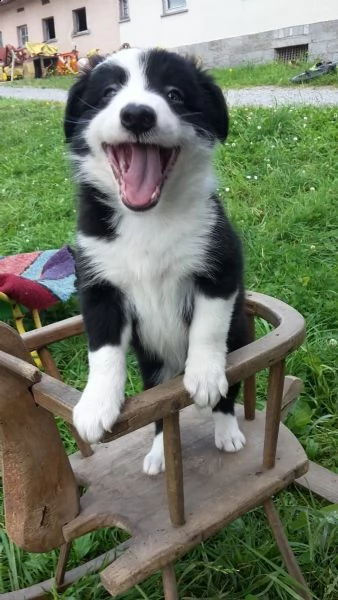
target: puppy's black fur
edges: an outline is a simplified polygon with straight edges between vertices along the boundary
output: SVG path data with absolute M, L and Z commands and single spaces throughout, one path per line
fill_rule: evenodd
M 208 74 L 196 66 L 194 61 L 163 50 L 139 52 L 138 62 L 129 60 L 128 49 L 108 59 L 96 58 L 79 78 L 69 93 L 65 117 L 65 134 L 73 159 L 79 197 L 77 268 L 82 311 L 89 342 L 89 350 L 92 354 L 107 346 L 120 347 L 127 326 L 131 327 L 130 339 L 138 358 L 145 388 L 151 387 L 163 380 L 162 375 L 167 370 L 173 375 L 183 371 L 189 351 L 189 334 L 195 314 L 196 298 L 202 296 L 209 300 L 235 298 L 224 350 L 232 351 L 248 343 L 247 319 L 244 308 L 243 263 L 241 244 L 213 190 L 206 194 L 199 189 L 196 177 L 191 160 L 196 162 L 196 170 L 205 168 L 205 178 L 209 177 L 211 150 L 217 141 L 223 141 L 227 138 L 229 120 L 223 93 Z M 166 144 L 167 136 L 160 126 L 164 112 L 170 126 L 178 131 L 175 147 L 180 147 L 180 155 L 162 186 L 157 207 L 142 206 L 138 217 L 133 211 L 140 206 L 126 206 L 113 169 L 110 188 L 107 174 L 108 162 L 104 167 L 104 176 L 100 166 L 107 159 L 102 149 L 107 145 L 133 144 L 143 148 L 148 144 L 156 148 Z M 160 327 L 161 313 L 155 310 L 152 321 L 144 304 L 148 301 L 134 294 L 133 272 L 134 262 L 148 256 L 147 247 L 161 248 L 161 237 L 169 249 L 152 256 L 154 277 L 147 271 L 151 281 L 154 304 L 172 302 L 172 298 L 161 298 L 160 282 L 165 277 L 172 277 L 172 285 L 177 287 L 177 306 L 164 307 L 168 314 L 176 315 L 167 331 L 168 341 L 149 333 L 149 328 Z M 120 111 L 123 94 L 134 104 L 139 101 L 135 81 L 142 77 L 144 82 L 142 106 L 148 98 L 157 119 L 154 130 L 135 135 L 125 131 L 114 109 Z M 212 410 L 234 415 L 234 403 L 240 385 L 229 387 L 226 397 L 221 396 Z M 184 331 L 186 351 L 173 365 L 171 338 L 175 340 L 175 328 Z M 133 254 L 128 241 L 128 227 L 134 227 L 135 218 L 139 218 L 139 256 Z M 91 436 L 89 425 L 83 426 L 84 402 L 76 421 L 83 437 L 95 439 L 104 428 L 102 422 Z M 187 257 L 191 236 L 200 237 L 203 248 L 197 261 Z M 169 221 L 177 219 L 178 227 L 182 227 L 181 254 Z M 106 129 L 95 125 L 104 113 L 108 115 Z M 184 227 L 185 205 L 187 223 L 196 217 L 196 228 Z M 171 267 L 168 255 L 172 250 L 179 253 Z M 206 215 L 205 222 L 198 222 L 202 213 Z M 175 278 L 175 269 L 183 273 Z M 114 254 L 114 247 L 119 248 L 119 254 Z M 161 341 L 160 347 L 156 347 L 156 339 Z M 200 208 L 194 212 L 193 203 Z M 158 423 L 157 433 L 162 429 Z

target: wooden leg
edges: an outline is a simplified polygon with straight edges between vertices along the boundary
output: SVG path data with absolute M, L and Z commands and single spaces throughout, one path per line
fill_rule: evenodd
M 256 377 L 257 376 L 253 375 L 248 378 L 244 380 L 244 404 L 245 420 L 255 420 L 256 398 Z
M 162 571 L 162 578 L 163 584 L 164 600 L 178 600 L 178 595 L 176 577 L 174 568 L 173 564 L 168 564 Z
M 47 347 L 43 347 L 38 350 L 39 357 L 46 372 L 53 377 L 59 380 L 62 380 L 60 372 L 56 364 L 52 355 Z
M 301 379 L 293 376 L 287 375 L 284 379 L 283 395 L 282 399 L 281 420 L 284 421 L 289 411 L 298 398 L 298 396 L 302 393 L 304 389 L 304 385 Z
M 264 468 L 269 469 L 273 468 L 275 464 L 279 429 L 283 394 L 284 376 L 284 362 L 283 360 L 271 366 L 269 373 L 268 390 L 268 394 L 266 410 L 266 415 L 265 434 L 263 456 L 263 464 Z
M 57 590 L 64 582 L 64 579 L 66 570 L 67 562 L 69 555 L 71 547 L 72 542 L 67 542 L 61 546 L 60 551 L 59 559 L 57 565 L 55 573 L 55 585 Z
M 295 481 L 295 483 L 320 496 L 333 504 L 338 504 L 338 475 L 332 471 L 313 462 L 309 460 L 309 469 L 307 473 Z
M 255 374 L 244 380 L 244 404 L 245 420 L 255 420 L 256 398 L 256 376 Z M 249 339 L 252 343 L 255 339 L 255 318 L 253 312 L 248 312 L 248 319 Z
M 163 417 L 164 455 L 165 453 L 165 475 L 169 512 L 172 524 L 176 527 L 183 525 L 185 521 L 184 510 L 184 498 L 183 475 L 179 419 L 179 411 Z
M 64 582 L 59 586 L 58 593 L 67 589 L 70 585 L 74 584 L 78 580 L 86 575 L 98 572 L 107 567 L 111 563 L 115 561 L 128 547 L 128 542 L 124 542 L 117 547 L 71 570 L 65 573 Z M 38 584 L 35 584 L 27 588 L 1 594 L 0 596 L 1 600 L 51 600 L 53 591 L 55 588 L 55 577 Z
M 312 596 L 308 588 L 292 550 L 290 546 L 277 511 L 276 510 L 271 499 L 268 499 L 263 506 L 272 531 L 279 549 L 289 573 L 299 585 L 296 588 L 297 593 L 305 600 L 312 600 Z

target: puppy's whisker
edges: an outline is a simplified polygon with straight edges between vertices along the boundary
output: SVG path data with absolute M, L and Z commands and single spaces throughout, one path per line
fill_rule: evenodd
M 64 121 L 67 123 L 72 123 L 76 124 L 81 123 L 85 124 L 90 122 L 90 119 L 83 119 L 79 118 L 81 119 L 65 119 Z
M 78 100 L 96 112 L 99 112 L 99 108 L 96 107 L 92 105 L 79 96 L 78 95 Z
M 194 124 L 194 126 L 197 132 L 200 132 L 203 136 L 205 138 L 211 142 L 214 142 L 214 135 L 209 131 L 197 124 Z
M 192 116 L 200 115 L 204 114 L 200 111 L 196 111 L 194 112 L 189 112 L 181 113 L 180 117 L 185 117 Z

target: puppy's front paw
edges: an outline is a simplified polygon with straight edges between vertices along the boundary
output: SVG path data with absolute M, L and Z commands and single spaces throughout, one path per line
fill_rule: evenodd
M 224 370 L 224 365 L 217 364 L 217 361 L 207 360 L 204 361 L 188 360 L 183 381 L 185 387 L 197 406 L 201 408 L 211 407 L 215 407 L 219 401 L 221 396 L 225 397 L 228 391 L 228 384 Z
M 159 433 L 155 438 L 150 452 L 145 456 L 143 464 L 143 472 L 148 475 L 152 476 L 156 475 L 165 470 L 165 464 L 163 442 L 163 434 Z
M 120 410 L 123 403 L 124 399 L 120 392 L 115 393 L 113 385 L 109 392 L 105 386 L 101 386 L 98 380 L 94 386 L 89 381 L 82 395 L 80 400 L 73 410 L 73 423 L 82 439 L 90 443 L 98 442 L 102 437 L 105 431 L 110 431 L 118 418 L 120 414 Z
M 246 443 L 245 437 L 239 428 L 237 420 L 235 416 L 230 414 L 225 414 L 217 411 L 213 413 L 215 428 L 215 444 L 218 449 L 228 452 L 237 452 L 243 448 Z

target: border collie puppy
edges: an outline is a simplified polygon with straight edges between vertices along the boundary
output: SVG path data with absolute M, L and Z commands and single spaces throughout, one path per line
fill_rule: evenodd
M 228 131 L 228 116 L 223 94 L 208 74 L 197 67 L 195 62 L 168 51 L 129 49 L 120 51 L 105 59 L 96 57 L 71 89 L 66 109 L 65 131 L 78 184 L 79 206 L 77 242 L 77 265 L 80 299 L 89 345 L 89 375 L 87 385 L 74 411 L 74 423 L 83 440 L 96 443 L 114 425 L 123 406 L 126 377 L 126 354 L 130 343 L 136 352 L 145 389 L 184 373 L 184 385 L 198 407 L 212 409 L 215 428 L 215 444 L 221 451 L 236 452 L 246 444 L 234 414 L 234 403 L 240 384 L 229 387 L 225 374 L 226 354 L 248 343 L 247 326 L 244 304 L 241 246 L 215 193 L 216 183 L 212 165 L 213 150 L 217 141 L 224 141 Z M 158 421 L 152 448 L 143 461 L 144 472 L 153 475 L 164 469 L 162 423 Z

